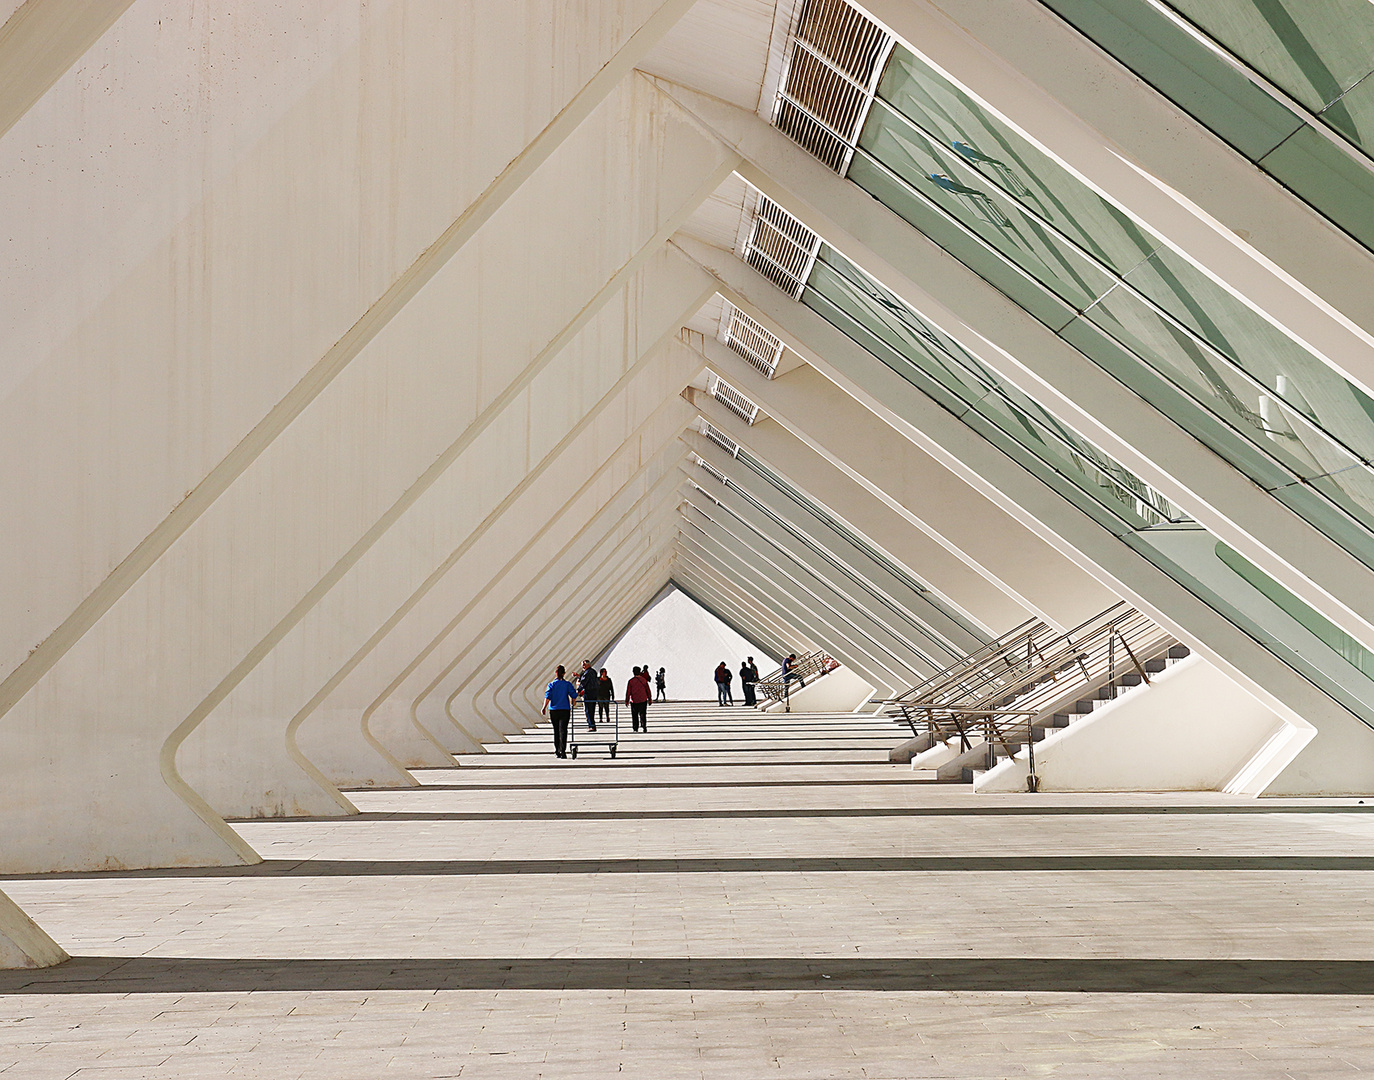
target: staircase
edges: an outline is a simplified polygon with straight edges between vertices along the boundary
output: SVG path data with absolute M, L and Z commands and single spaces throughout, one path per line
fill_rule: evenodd
M 896 698 L 884 702 L 886 714 L 911 730 L 912 738 L 891 752 L 891 760 L 909 761 L 923 779 L 970 783 L 1003 757 L 1029 754 L 1031 790 L 1035 790 L 1034 745 L 1055 728 L 1065 727 L 1113 699 L 1144 686 L 1168 664 L 1189 654 L 1188 648 L 1142 614 L 1121 602 L 1063 635 L 1039 620 L 1029 621 Z
M 796 690 L 834 670 L 841 665 L 831 657 L 819 650 L 799 657 L 789 673 L 791 678 L 785 682 L 781 667 L 761 677 L 754 686 L 764 705 L 786 701 L 789 692 L 788 681 Z

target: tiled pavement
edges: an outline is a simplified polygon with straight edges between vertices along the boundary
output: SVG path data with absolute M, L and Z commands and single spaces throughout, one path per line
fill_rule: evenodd
M 199 1077 L 327 1078 L 726 1077 L 1334 1077 L 1374 1070 L 1374 801 L 1244 802 L 1216 796 L 974 796 L 964 788 L 911 782 L 911 772 L 884 759 L 900 735 L 885 724 L 856 717 L 772 716 L 700 706 L 654 706 L 649 735 L 622 734 L 618 757 L 587 745 L 577 760 L 555 761 L 543 728 L 447 771 L 422 772 L 419 790 L 353 792 L 363 816 L 341 821 L 248 821 L 236 826 L 268 861 L 251 868 L 5 879 L 2 886 L 77 958 L 41 973 L 0 973 L 0 1075 L 28 1080 Z

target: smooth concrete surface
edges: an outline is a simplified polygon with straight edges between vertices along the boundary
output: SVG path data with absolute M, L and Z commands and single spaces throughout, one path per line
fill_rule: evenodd
M 0 1074 L 28 1080 L 213 1076 L 333 1080 L 354 1077 L 872 1077 L 1276 1078 L 1353 1076 L 1374 1067 L 1374 925 L 1368 917 L 1374 846 L 1374 808 L 1352 800 L 1256 801 L 1217 795 L 975 795 L 963 786 L 920 783 L 885 756 L 900 734 L 884 719 L 852 715 L 774 716 L 706 704 L 651 706 L 648 735 L 625 735 L 614 760 L 603 745 L 581 744 L 578 759 L 554 760 L 544 726 L 449 769 L 422 771 L 419 789 L 349 792 L 364 813 L 348 819 L 242 821 L 235 826 L 267 859 L 257 866 L 7 878 L 2 884 L 75 958 L 58 968 L 0 973 Z

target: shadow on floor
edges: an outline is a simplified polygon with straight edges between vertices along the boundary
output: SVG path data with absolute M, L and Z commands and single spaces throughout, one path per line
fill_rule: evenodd
M 533 874 L 753 873 L 1023 872 L 1256 871 L 1283 873 L 1322 871 L 1368 872 L 1374 869 L 1374 856 L 1321 856 L 1035 855 L 1031 856 L 963 856 L 628 858 L 524 860 L 267 860 L 248 866 L 180 867 L 125 871 L 74 872 L 0 876 L 0 880 L 148 878 L 466 876 Z
M 367 811 L 341 819 L 337 817 L 294 817 L 287 819 L 249 818 L 226 818 L 235 824 L 283 821 L 289 823 L 355 821 L 590 821 L 681 819 L 792 819 L 825 818 L 940 817 L 971 817 L 1100 816 L 1249 814 L 1259 812 L 1299 813 L 1366 813 L 1370 807 L 1294 807 L 1290 808 L 1239 806 L 1193 807 L 1047 807 L 948 807 L 818 807 L 772 808 L 637 810 L 615 811 L 588 810 L 447 812 L 443 811 Z
M 122 958 L 78 956 L 62 966 L 38 971 L 0 971 L 0 994 L 242 993 L 253 991 L 513 990 L 872 991 L 1357 995 L 1374 994 L 1374 961 L 1143 959 L 910 958 L 824 959 L 774 958 L 400 959 L 298 959 Z

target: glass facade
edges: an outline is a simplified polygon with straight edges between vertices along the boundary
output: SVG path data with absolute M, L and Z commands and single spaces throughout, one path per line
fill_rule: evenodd
M 1374 106 L 1374 7 L 1365 0 L 1088 0 L 1040 0 L 1044 4 L 1367 247 L 1374 247 Z
M 847 176 L 1018 303 L 1060 336 L 1361 559 L 1374 567 L 1374 400 L 1152 236 L 905 48 L 894 49 Z M 845 281 L 820 281 L 817 289 L 836 307 L 852 288 Z M 824 278 L 836 265 L 824 257 L 812 279 Z
M 1154 236 L 899 43 L 877 83 L 876 95 L 845 175 L 1019 305 L 1057 335 L 1366 564 L 1374 565 L 1374 400 Z M 1014 388 L 836 249 L 813 237 L 800 301 L 1046 483 L 1328 695 L 1374 726 L 1374 658 L 1365 648 L 1028 396 Z M 1251 144 L 1270 155 L 1302 134 L 1239 83 L 1217 77 L 1246 123 Z M 1127 23 L 1137 0 L 1102 2 Z M 1338 83 L 1364 79 L 1351 59 Z M 1100 5 L 1064 0 L 1050 6 L 1082 10 Z M 1161 4 L 1139 0 L 1157 16 Z

